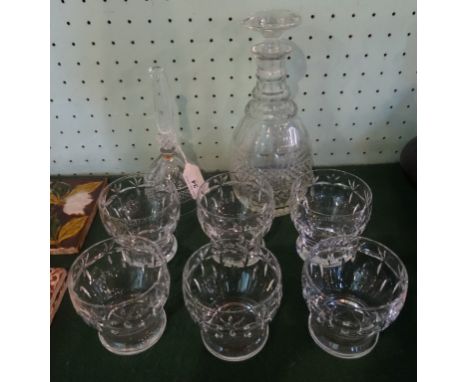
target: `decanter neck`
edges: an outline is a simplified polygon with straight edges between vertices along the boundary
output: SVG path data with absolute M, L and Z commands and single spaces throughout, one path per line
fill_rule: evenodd
M 252 93 L 253 97 L 247 106 L 247 112 L 252 115 L 262 114 L 266 116 L 272 114 L 277 117 L 281 115 L 284 117 L 289 118 L 296 113 L 296 104 L 291 100 L 289 88 L 286 81 L 285 59 L 287 54 L 291 52 L 291 47 L 287 44 L 277 39 L 267 39 L 267 40 L 252 47 L 252 52 L 256 55 L 257 63 L 257 73 L 256 71 L 257 82 Z

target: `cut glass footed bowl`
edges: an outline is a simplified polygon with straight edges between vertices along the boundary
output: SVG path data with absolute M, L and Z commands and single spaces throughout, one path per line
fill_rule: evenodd
M 98 203 L 101 219 L 105 228 L 110 235 L 117 238 L 123 235 L 133 235 L 143 237 L 156 243 L 160 248 L 168 262 L 173 258 L 177 250 L 177 241 L 174 234 L 180 215 L 180 203 L 177 191 L 173 183 L 165 178 L 155 181 L 144 175 L 132 175 L 122 177 L 109 184 L 102 192 L 99 198 Z
M 321 240 L 335 236 L 345 235 L 350 236 L 357 236 L 362 234 L 366 227 L 371 215 L 372 205 L 372 193 L 370 188 L 362 179 L 348 172 L 332 169 L 317 169 L 297 179 L 292 187 L 290 203 L 291 218 L 299 234 L 296 244 L 297 253 L 304 260 L 311 251 L 312 247 Z
M 310 312 L 309 319 L 309 331 L 316 344 L 328 353 L 341 358 L 358 358 L 370 353 L 378 341 L 379 333 L 388 327 L 398 316 L 405 301 L 408 285 L 408 276 L 405 266 L 396 254 L 384 245 L 366 238 L 342 236 L 323 240 L 313 247 L 311 255 L 304 262 L 302 276 L 303 296 Z
M 259 172 L 247 174 L 246 173 L 226 172 L 209 178 L 200 187 L 197 198 L 197 211 L 198 219 L 203 230 L 212 241 L 223 239 L 238 240 L 239 236 L 246 241 L 257 241 L 259 245 L 262 243 L 263 237 L 269 230 L 273 220 L 275 207 L 273 190 L 268 182 Z
M 153 243 L 143 238 L 135 237 L 120 237 L 119 242 L 113 238 L 102 241 L 85 250 L 74 262 L 70 269 L 68 279 L 68 288 L 72 303 L 76 311 L 86 323 L 98 331 L 99 338 L 104 347 L 115 354 L 124 355 L 136 354 L 144 351 L 156 343 L 164 331 L 166 323 L 166 316 L 163 308 L 169 293 L 170 279 L 165 260 L 159 248 Z
M 273 318 L 280 304 L 282 293 L 281 270 L 278 262 L 272 253 L 265 248 L 257 246 L 251 247 L 245 242 L 219 241 L 215 244 L 209 243 L 196 251 L 185 264 L 183 275 L 183 293 L 186 306 L 193 320 L 199 325 L 203 342 L 208 351 L 218 358 L 228 361 L 242 361 L 252 357 L 262 350 L 267 340 L 269 331 L 269 323 Z

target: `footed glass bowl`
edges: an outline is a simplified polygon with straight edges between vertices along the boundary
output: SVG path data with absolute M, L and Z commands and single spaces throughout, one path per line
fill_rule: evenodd
M 252 357 L 262 350 L 267 340 L 269 331 L 268 324 L 273 318 L 280 304 L 282 293 L 281 272 L 279 264 L 273 254 L 265 248 L 257 246 L 251 247 L 245 242 L 220 241 L 214 245 L 210 243 L 197 250 L 186 263 L 183 274 L 183 293 L 186 306 L 193 320 L 199 325 L 203 342 L 208 351 L 218 358 L 228 361 L 242 361 Z
M 296 244 L 297 253 L 304 260 L 310 254 L 312 247 L 321 240 L 335 236 L 345 235 L 350 236 L 356 236 L 361 235 L 370 219 L 372 207 L 372 192 L 370 188 L 362 179 L 348 172 L 332 169 L 318 169 L 304 175 L 296 180 L 292 187 L 290 203 L 291 218 L 299 234 Z
M 207 179 L 200 187 L 197 198 L 197 211 L 198 219 L 202 228 L 209 238 L 214 241 L 224 239 L 236 240 L 240 235 L 244 239 L 261 241 L 270 228 L 274 217 L 274 195 L 270 184 L 257 172 L 253 174 L 226 172 Z
M 314 246 L 310 255 L 304 263 L 302 274 L 303 295 L 309 310 L 309 331 L 316 344 L 328 353 L 341 358 L 358 358 L 370 353 L 377 343 L 380 332 L 387 328 L 398 316 L 405 301 L 408 285 L 408 276 L 405 266 L 396 254 L 384 245 L 366 238 L 341 236 L 324 240 Z
M 85 250 L 74 262 L 69 271 L 68 288 L 73 306 L 84 321 L 98 331 L 99 338 L 104 347 L 115 354 L 124 355 L 136 354 L 144 351 L 156 343 L 164 331 L 166 323 L 166 317 L 163 307 L 168 296 L 170 279 L 165 260 L 159 248 L 148 240 L 137 237 L 120 237 L 118 242 L 113 238 L 102 241 Z
M 156 243 L 162 250 L 167 262 L 173 258 L 177 250 L 177 241 L 174 234 L 180 215 L 180 202 L 177 190 L 172 182 L 166 179 L 155 181 L 144 175 L 132 175 L 119 178 L 104 188 L 98 200 L 100 216 L 104 226 L 109 234 L 117 238 L 122 235 L 132 235 L 144 237 Z

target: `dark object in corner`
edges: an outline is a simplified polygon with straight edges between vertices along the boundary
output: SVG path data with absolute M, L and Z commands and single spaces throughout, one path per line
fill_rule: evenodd
M 403 149 L 400 156 L 400 164 L 403 170 L 408 177 L 415 186 L 417 185 L 417 138 L 415 137 L 408 142 Z

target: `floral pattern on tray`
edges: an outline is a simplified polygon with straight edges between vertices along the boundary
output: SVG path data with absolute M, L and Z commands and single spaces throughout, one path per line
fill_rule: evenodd
M 63 268 L 50 268 L 50 323 L 52 323 L 53 318 L 59 307 L 62 299 L 67 287 L 66 284 L 67 271 Z
M 50 180 L 50 250 L 51 254 L 73 254 L 78 253 L 83 243 L 87 233 L 96 213 L 97 207 L 97 200 L 102 190 L 107 183 L 105 178 L 59 178 Z

